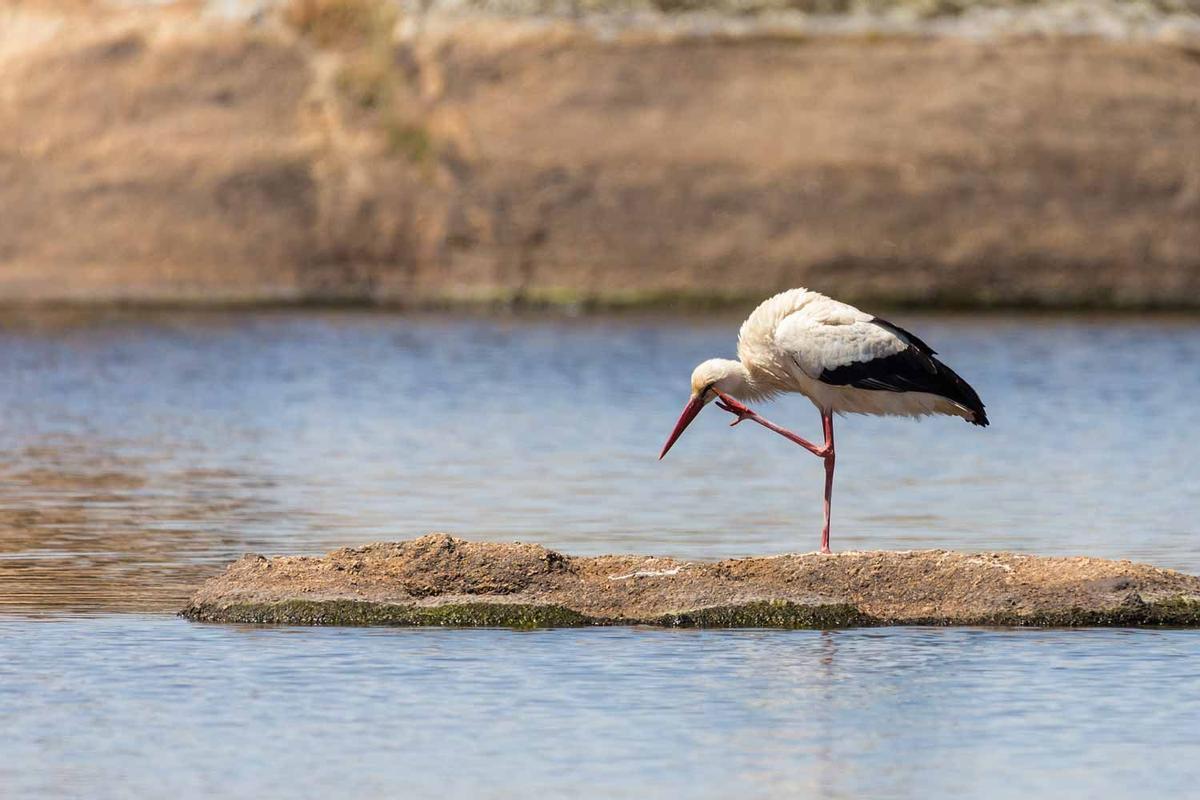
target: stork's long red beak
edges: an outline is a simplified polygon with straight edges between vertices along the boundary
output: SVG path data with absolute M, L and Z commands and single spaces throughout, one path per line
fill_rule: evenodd
M 659 458 L 661 460 L 681 435 L 687 427 L 703 408 L 705 404 L 702 396 L 694 396 L 685 407 L 664 447 L 661 452 Z

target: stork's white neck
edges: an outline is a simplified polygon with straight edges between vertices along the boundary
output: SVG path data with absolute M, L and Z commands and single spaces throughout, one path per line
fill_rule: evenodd
M 754 375 L 741 361 L 726 359 L 715 359 L 710 362 L 719 365 L 719 371 L 721 376 L 714 385 L 716 389 L 739 400 L 750 401 L 760 400 L 768 397 L 774 393 L 770 388 L 762 385 L 754 379 Z

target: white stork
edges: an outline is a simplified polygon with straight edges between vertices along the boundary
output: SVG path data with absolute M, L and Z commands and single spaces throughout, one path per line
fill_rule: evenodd
M 935 356 L 935 351 L 916 336 L 893 324 L 807 289 L 794 289 L 775 295 L 758 306 L 740 327 L 736 360 L 714 358 L 698 364 L 691 376 L 691 397 L 658 458 L 662 458 L 707 403 L 716 400 L 719 407 L 737 416 L 731 426 L 748 419 L 780 434 L 823 459 L 826 475 L 821 553 L 829 553 L 831 499 L 835 457 L 832 414 L 854 413 L 916 417 L 937 414 L 959 416 L 977 426 L 988 426 L 985 408 L 975 390 Z M 804 394 L 821 412 L 825 441 L 820 447 L 763 418 L 737 400 L 765 400 L 785 392 Z

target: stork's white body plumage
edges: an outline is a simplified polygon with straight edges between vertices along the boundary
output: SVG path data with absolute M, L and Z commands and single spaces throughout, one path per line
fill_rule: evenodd
M 935 414 L 956 415 L 972 421 L 982 413 L 963 404 L 968 398 L 953 399 L 934 392 L 862 388 L 852 383 L 834 384 L 822 380 L 822 376 L 856 365 L 877 365 L 915 346 L 928 351 L 931 357 L 935 352 L 902 330 L 854 307 L 806 289 L 793 289 L 773 296 L 758 306 L 739 329 L 737 356 L 749 373 L 751 390 L 738 399 L 757 400 L 788 392 L 804 394 L 822 411 L 879 415 L 920 416 Z M 980 416 L 980 424 L 986 424 L 986 416 Z
M 957 416 L 982 427 L 988 424 L 985 408 L 975 390 L 936 357 L 935 351 L 914 335 L 889 322 L 807 289 L 795 289 L 780 293 L 760 304 L 740 327 L 737 349 L 738 360 L 711 359 L 698 365 L 692 375 L 692 396 L 661 454 L 665 454 L 703 407 L 711 400 L 737 417 L 733 425 L 748 419 L 775 431 L 822 458 L 826 464 L 825 513 L 821 550 L 829 553 L 829 525 L 834 462 L 833 415 L 849 413 L 919 417 L 936 414 Z M 825 445 L 816 445 L 760 417 L 738 401 L 767 399 L 783 393 L 799 393 L 809 398 L 822 414 Z

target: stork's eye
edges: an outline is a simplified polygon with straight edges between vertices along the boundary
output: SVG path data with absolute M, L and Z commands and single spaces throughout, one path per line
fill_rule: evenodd
M 710 391 L 712 391 L 715 385 L 715 381 L 705 386 L 705 387 L 701 393 L 702 398 L 706 396 Z

